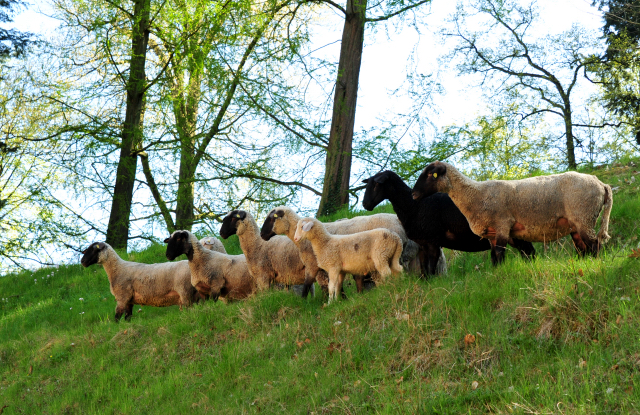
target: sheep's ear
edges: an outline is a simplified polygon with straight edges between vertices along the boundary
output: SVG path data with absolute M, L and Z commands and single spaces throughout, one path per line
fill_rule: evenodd
M 312 228 L 314 224 L 315 223 L 310 221 L 303 224 L 302 229 L 303 231 L 307 232 L 312 229 Z
M 170 238 L 165 238 L 164 241 L 165 244 L 169 243 Z
M 235 215 L 237 219 L 244 220 L 246 216 L 246 212 L 244 211 L 238 211 L 236 215 Z
M 362 183 L 368 184 L 368 183 L 370 179 L 371 178 L 367 178 L 367 179 L 362 180 Z
M 376 176 L 374 176 L 374 181 L 377 183 L 381 183 L 379 184 L 385 183 L 388 178 L 388 175 L 386 174 L 380 174 Z
M 434 172 L 433 174 L 433 178 L 436 179 L 438 176 L 437 172 Z
M 96 248 L 100 249 L 101 250 L 105 248 L 105 244 L 101 242 L 97 243 L 96 244 Z

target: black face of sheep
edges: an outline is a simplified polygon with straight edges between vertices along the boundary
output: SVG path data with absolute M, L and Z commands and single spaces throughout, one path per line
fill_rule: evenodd
M 170 238 L 165 239 L 164 242 L 168 244 L 166 252 L 166 256 L 168 260 L 172 261 L 180 255 L 185 254 L 189 257 L 189 252 L 193 253 L 192 252 L 192 248 L 189 242 L 189 236 L 188 232 L 184 231 L 177 231 L 172 234 Z
M 423 171 L 414 185 L 412 193 L 413 199 L 418 200 L 424 197 L 427 197 L 438 192 L 437 185 L 437 181 L 443 179 L 446 173 L 446 164 L 437 161 L 428 165 Z
M 94 243 L 90 245 L 87 249 L 82 252 L 83 256 L 81 260 L 81 264 L 85 267 L 95 264 L 98 262 L 100 251 L 104 249 L 107 246 L 103 243 L 99 242 L 100 243 Z
M 384 184 L 390 176 L 391 172 L 389 171 L 384 171 L 362 181 L 367 184 L 362 204 L 365 209 L 371 211 L 379 204 L 388 197 Z
M 266 241 L 270 240 L 270 239 L 277 234 L 273 230 L 274 225 L 276 220 L 284 216 L 284 211 L 280 209 L 281 210 L 275 210 L 275 209 L 270 212 L 265 220 L 261 229 L 261 238 Z
M 236 234 L 236 228 L 238 220 L 243 220 L 246 216 L 246 212 L 242 210 L 233 210 L 223 219 L 221 228 L 220 229 L 220 235 L 223 239 L 227 239 L 230 236 Z

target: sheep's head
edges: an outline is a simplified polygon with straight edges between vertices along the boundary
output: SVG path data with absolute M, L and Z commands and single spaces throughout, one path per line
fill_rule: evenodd
M 306 218 L 298 221 L 294 238 L 294 241 L 297 242 L 304 239 L 307 239 L 307 235 L 309 231 L 313 228 L 314 224 L 313 220 L 309 218 Z
M 261 235 L 262 239 L 266 241 L 270 240 L 273 236 L 278 235 L 286 234 L 289 230 L 289 223 L 288 218 L 285 218 L 288 209 L 283 208 L 285 207 L 278 207 L 269 212 L 265 220 L 261 229 Z
M 372 211 L 376 206 L 389 197 L 389 190 L 385 184 L 390 177 L 396 173 L 391 172 L 392 171 L 386 171 L 380 172 L 373 176 L 361 182 L 366 183 L 365 192 L 362 204 L 365 209 Z
M 236 234 L 240 235 L 244 230 L 243 222 L 247 217 L 247 212 L 240 210 L 233 210 L 223 219 L 222 224 L 220 230 L 220 235 L 223 239 L 227 239 L 230 235 Z
M 172 261 L 179 256 L 183 254 L 186 254 L 189 260 L 193 260 L 193 248 L 189 240 L 190 238 L 190 232 L 183 230 L 179 230 L 172 233 L 170 237 L 164 240 L 165 243 L 167 243 L 166 256 L 168 260 Z
M 418 200 L 438 192 L 442 192 L 447 193 L 451 187 L 447 175 L 447 164 L 436 160 L 436 162 L 430 163 L 423 171 L 414 185 L 412 193 L 413 199 Z
M 215 248 L 215 240 L 216 238 L 212 236 L 208 236 L 210 237 L 205 237 L 203 238 L 199 241 L 202 246 L 206 249 L 210 250 L 215 251 L 214 246 Z
M 81 264 L 85 267 L 101 262 L 101 253 L 106 250 L 107 244 L 102 242 L 98 242 L 92 244 L 86 249 L 82 252 L 83 256 L 81 260 Z M 103 254 L 102 260 L 105 259 Z

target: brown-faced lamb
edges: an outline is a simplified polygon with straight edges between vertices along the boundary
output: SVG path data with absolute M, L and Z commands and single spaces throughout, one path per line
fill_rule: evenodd
M 227 254 L 226 249 L 225 249 L 223 244 L 219 239 L 214 236 L 209 236 L 203 238 L 199 241 L 202 246 L 207 249 L 225 254 Z
M 303 284 L 305 280 L 305 267 L 300 258 L 297 248 L 291 240 L 284 236 L 277 236 L 268 241 L 264 241 L 260 236 L 259 228 L 251 214 L 242 210 L 234 210 L 223 219 L 220 231 L 221 237 L 225 239 L 234 234 L 238 235 L 240 246 L 246 257 L 250 272 L 256 280 L 259 290 L 267 289 L 273 284 L 281 284 L 288 287 Z
M 467 219 L 473 233 L 489 240 L 492 246 L 492 260 L 494 265 L 503 261 L 505 248 L 508 238 L 516 238 L 531 242 L 548 242 L 570 234 L 579 254 L 589 253 L 597 255 L 602 245 L 609 239 L 608 230 L 609 217 L 612 206 L 612 192 L 610 186 L 601 182 L 595 176 L 573 172 L 515 180 L 494 180 L 478 182 L 466 177 L 450 164 L 437 161 L 428 165 L 422 172 L 413 189 L 413 196 L 415 200 L 439 192 L 447 193 Z M 597 236 L 594 229 L 601 212 L 603 212 L 601 226 Z
M 319 268 L 310 242 L 307 240 L 294 241 L 294 237 L 297 223 L 301 218 L 291 209 L 285 206 L 281 206 L 274 209 L 268 214 L 262 227 L 260 234 L 263 240 L 270 241 L 275 235 L 284 235 L 290 239 L 297 246 L 300 258 L 305 267 L 305 277 L 303 298 L 308 291 L 316 280 L 324 292 L 328 292 L 329 279 L 327 272 Z M 356 282 L 357 290 L 360 294 L 364 289 L 364 276 L 357 275 L 353 277 Z M 340 292 L 343 296 L 345 292 Z
M 248 268 L 246 259 L 244 255 L 229 255 L 207 249 L 201 244 L 195 236 L 188 231 L 180 230 L 172 233 L 170 238 L 164 239 L 167 244 L 166 256 L 168 260 L 172 261 L 182 254 L 186 254 L 190 271 L 190 282 L 201 294 L 212 297 L 215 302 L 219 297 L 228 300 L 235 300 L 245 298 L 253 293 L 256 287 L 255 280 L 251 275 Z
M 402 242 L 398 235 L 387 229 L 380 228 L 348 235 L 331 235 L 319 220 L 311 218 L 305 218 L 298 221 L 294 237 L 295 241 L 306 239 L 310 241 L 319 267 L 327 272 L 329 276 L 329 303 L 337 298 L 337 293 L 341 291 L 343 281 L 346 273 L 354 275 L 364 275 L 375 271 L 383 279 L 392 274 L 396 274 L 402 272 L 402 267 L 399 262 L 402 251 Z
M 130 321 L 134 304 L 161 307 L 174 305 L 189 306 L 196 300 L 196 289 L 192 286 L 189 268 L 186 262 L 149 264 L 132 262 L 121 259 L 111 246 L 103 242 L 98 242 L 90 245 L 83 253 L 81 264 L 85 267 L 98 263 L 103 266 L 108 277 L 110 285 L 110 289 L 116 300 L 115 321 L 118 322 L 124 312 L 125 320 Z

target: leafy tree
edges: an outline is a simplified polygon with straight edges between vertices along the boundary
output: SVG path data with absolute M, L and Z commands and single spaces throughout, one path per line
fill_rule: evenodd
M 335 212 L 348 202 L 352 160 L 354 127 L 357 101 L 357 93 L 366 25 L 384 21 L 412 10 L 431 0 L 404 0 L 382 1 L 369 5 L 367 0 L 347 0 L 344 7 L 330 0 L 318 0 L 309 3 L 319 2 L 330 5 L 345 17 L 335 88 L 330 131 L 326 151 L 325 171 L 322 194 L 317 215 L 329 215 Z
M 606 107 L 617 115 L 621 121 L 632 126 L 636 143 L 640 146 L 640 85 L 638 81 L 640 74 L 640 55 L 639 51 L 640 33 L 640 2 L 636 0 L 605 0 L 601 1 L 594 1 L 604 13 L 604 21 L 603 31 L 607 44 L 607 48 L 604 54 L 593 58 L 593 63 L 589 68 L 595 75 L 594 82 L 601 84 L 603 88 Z
M 33 41 L 33 35 L 28 32 L 24 32 L 11 29 L 0 28 L 0 59 L 5 59 L 11 56 L 17 57 L 25 54 L 27 48 Z M 9 23 L 13 21 L 12 15 L 13 15 L 18 7 L 24 4 L 24 2 L 20 0 L 0 0 L 0 23 Z
M 559 117 L 563 126 L 564 150 L 568 167 L 574 170 L 577 166 L 575 147 L 581 143 L 575 132 L 575 127 L 592 127 L 576 121 L 573 99 L 575 87 L 579 87 L 580 79 L 590 61 L 589 57 L 598 43 L 583 29 L 575 25 L 568 31 L 556 36 L 550 35 L 536 39 L 532 28 L 538 16 L 533 4 L 523 6 L 511 1 L 482 0 L 472 3 L 470 13 L 462 6 L 453 18 L 454 31 L 446 31 L 445 36 L 457 39 L 458 44 L 451 56 L 459 58 L 458 70 L 463 74 L 481 75 L 480 84 L 494 96 L 512 93 L 526 95 L 528 107 L 524 118 L 542 114 L 551 114 Z M 477 18 L 482 20 L 472 25 L 469 21 Z M 479 26 L 481 30 L 473 31 L 468 28 Z

